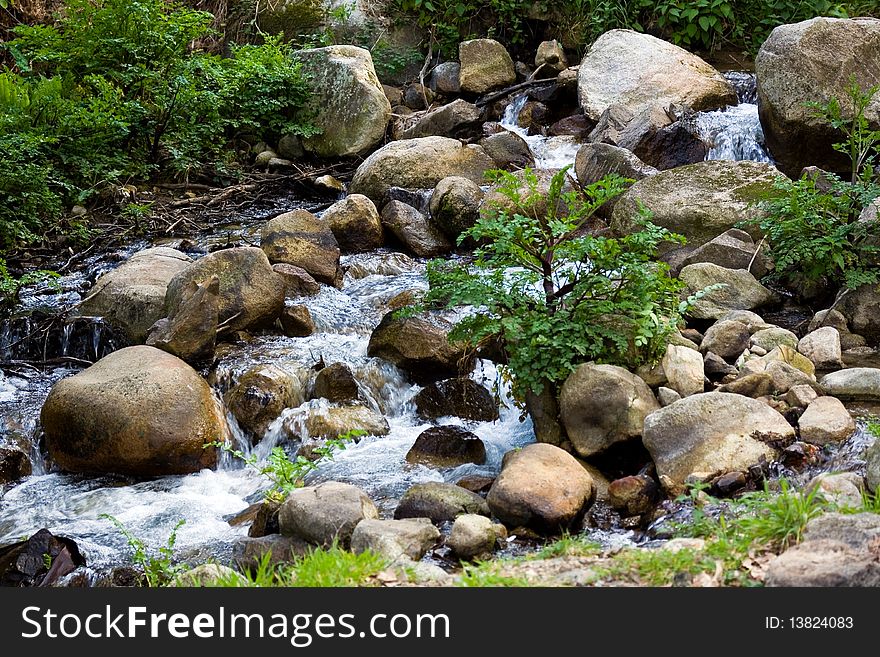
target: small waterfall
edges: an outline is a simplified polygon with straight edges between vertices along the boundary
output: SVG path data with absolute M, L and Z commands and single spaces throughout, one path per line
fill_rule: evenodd
M 502 127 L 521 136 L 527 143 L 535 161 L 535 167 L 541 169 L 560 169 L 569 165 L 573 165 L 580 145 L 573 137 L 567 136 L 546 137 L 542 135 L 529 135 L 527 129 L 518 126 L 518 118 L 528 99 L 528 94 L 522 94 L 515 97 L 507 106 L 500 122 Z

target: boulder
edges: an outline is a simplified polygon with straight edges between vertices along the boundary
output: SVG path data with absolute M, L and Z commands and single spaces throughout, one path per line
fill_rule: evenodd
M 450 61 L 441 63 L 434 68 L 431 78 L 431 87 L 442 94 L 456 94 L 461 91 L 460 76 L 460 65 L 458 62 Z
M 806 384 L 798 384 L 800 385 L 791 386 L 785 395 L 784 400 L 790 407 L 801 408 L 805 408 L 813 401 L 819 397 L 819 393 L 810 385 Z
M 479 185 L 466 178 L 453 176 L 444 179 L 437 184 L 431 196 L 430 205 L 431 220 L 444 234 L 451 242 L 455 243 L 461 234 L 475 225 L 480 215 L 480 206 L 484 195 Z
M 761 329 L 752 333 L 748 344 L 752 347 L 757 346 L 769 352 L 781 345 L 785 345 L 793 349 L 797 349 L 798 345 L 798 338 L 794 333 L 786 329 L 774 326 L 766 329 Z
M 166 316 L 165 307 L 166 290 L 171 280 L 193 261 L 183 252 L 164 247 L 156 247 L 137 252 L 117 268 L 101 276 L 96 282 L 79 306 L 79 313 L 84 316 L 100 316 L 111 324 L 120 328 L 133 343 L 140 343 L 144 341 L 150 328 L 157 321 Z
M 285 434 L 289 439 L 305 441 L 312 439 L 335 439 L 355 431 L 360 431 L 366 435 L 379 436 L 387 435 L 390 430 L 388 422 L 383 415 L 361 404 L 348 404 L 341 406 L 327 406 L 323 404 L 316 404 L 305 407 L 297 412 L 285 416 L 283 427 Z
M 415 380 L 428 383 L 460 374 L 467 359 L 465 345 L 458 343 L 453 344 L 449 342 L 448 335 L 452 327 L 451 323 L 441 317 L 431 314 L 408 317 L 395 317 L 393 313 L 387 313 L 373 332 L 368 345 L 368 355 L 386 360 L 411 374 Z
M 479 144 L 494 163 L 495 167 L 505 169 L 520 169 L 534 166 L 534 157 L 526 141 L 519 135 L 508 130 L 502 130 L 481 140 Z
M 417 82 L 412 82 L 404 87 L 402 95 L 403 105 L 407 108 L 416 111 L 427 110 L 434 101 L 434 92 L 429 88 Z
M 285 287 L 285 297 L 293 299 L 305 296 L 313 296 L 318 294 L 321 289 L 320 285 L 307 271 L 300 267 L 286 263 L 276 263 L 271 267 L 282 280 Z
M 579 183 L 583 186 L 588 186 L 599 181 L 611 174 L 616 174 L 633 181 L 637 181 L 649 176 L 657 174 L 658 170 L 642 162 L 637 156 L 627 149 L 604 143 L 596 142 L 582 145 L 577 153 L 574 169 Z M 597 211 L 603 217 L 610 217 L 618 199 L 611 199 Z
M 302 139 L 297 135 L 284 135 L 279 139 L 278 146 L 278 155 L 282 158 L 293 161 L 301 159 L 305 153 L 302 143 Z
M 666 379 L 665 386 L 683 397 L 703 392 L 705 383 L 704 360 L 699 352 L 689 348 L 676 345 L 669 345 L 661 361 L 661 365 Z
M 650 414 L 644 423 L 643 442 L 656 465 L 658 476 L 668 477 L 674 486 L 683 486 L 687 477 L 693 474 L 705 475 L 745 470 L 762 460 L 772 460 L 777 452 L 768 442 L 795 438 L 795 432 L 782 415 L 762 402 L 739 395 L 721 392 L 692 395 Z
M 482 440 L 474 434 L 460 427 L 451 425 L 432 427 L 426 430 L 419 435 L 405 457 L 406 461 L 410 463 L 418 463 L 437 468 L 455 467 L 466 463 L 483 464 L 486 460 L 486 448 Z
M 880 438 L 874 440 L 873 444 L 869 447 L 866 453 L 866 482 L 868 489 L 876 495 L 880 489 Z
M 295 60 L 302 63 L 304 73 L 309 76 L 311 91 L 308 107 L 313 113 L 312 124 L 320 130 L 319 134 L 303 139 L 305 151 L 324 158 L 338 158 L 363 154 L 382 142 L 391 113 L 391 106 L 376 75 L 369 50 L 349 45 L 335 45 L 329 47 L 297 51 L 293 56 Z
M 535 59 L 535 67 L 539 68 L 543 66 L 542 72 L 544 77 L 553 72 L 560 72 L 568 67 L 568 62 L 562 45 L 555 39 L 547 41 L 542 41 L 537 48 Z
M 691 295 L 717 284 L 722 286 L 706 293 L 692 304 L 685 314 L 698 319 L 716 319 L 725 315 L 731 310 L 750 310 L 773 303 L 778 297 L 770 290 L 759 283 L 752 274 L 742 269 L 736 270 L 728 269 L 709 263 L 698 263 L 684 267 L 678 277 L 687 285 L 687 294 Z
M 281 262 L 290 264 L 303 268 L 319 282 L 340 286 L 342 277 L 339 265 L 340 251 L 339 246 L 328 222 L 320 220 L 308 211 L 297 209 L 278 216 L 266 223 L 261 230 L 261 247 L 271 263 Z
M 833 309 L 827 309 L 816 312 L 808 325 L 807 332 L 812 332 L 819 328 L 829 326 L 837 329 L 840 334 L 849 332 L 848 324 L 845 316 L 837 310 Z
M 725 320 L 732 320 L 741 322 L 745 324 L 749 327 L 750 333 L 755 334 L 757 331 L 769 328 L 775 328 L 775 326 L 767 323 L 761 316 L 756 313 L 746 310 L 731 310 L 718 319 Z
M 352 253 L 358 253 L 371 251 L 381 247 L 384 242 L 381 222 L 379 214 L 373 202 L 365 196 L 358 194 L 351 194 L 328 208 L 321 217 L 322 222 L 328 224 L 339 247 L 343 252 Z
M 844 296 L 838 305 L 840 311 L 848 322 L 849 330 L 856 334 L 864 337 L 870 345 L 880 345 L 880 291 L 877 284 L 865 284 Z M 880 98 L 880 94 L 876 94 L 875 98 Z
M 426 517 L 437 523 L 454 520 L 458 516 L 464 514 L 476 514 L 484 516 L 490 516 L 490 510 L 486 501 L 479 495 L 454 484 L 438 482 L 426 482 L 412 485 L 401 498 L 394 514 L 395 519 Z
M 673 104 L 687 107 L 696 111 L 713 109 L 737 104 L 737 95 L 731 84 L 716 70 L 700 58 L 679 47 L 649 35 L 629 30 L 616 29 L 605 33 L 594 42 L 582 60 L 578 75 L 578 96 L 580 105 L 588 117 L 596 121 L 611 104 L 623 104 L 634 114 L 652 106 L 665 107 Z
M 815 18 L 807 21 L 776 27 L 761 47 L 755 61 L 758 85 L 758 103 L 761 122 L 767 145 L 781 169 L 791 176 L 797 176 L 804 166 L 815 165 L 829 171 L 849 172 L 849 160 L 832 149 L 832 144 L 845 141 L 844 135 L 814 114 L 808 103 L 813 102 L 824 103 L 835 97 L 840 103 L 844 122 L 851 120 L 852 112 L 846 89 L 852 75 L 862 90 L 880 84 L 880 20 L 866 18 L 854 19 Z M 880 97 L 876 96 L 866 109 L 865 116 L 873 129 L 880 129 Z
M 503 45 L 492 39 L 475 39 L 459 43 L 459 59 L 460 65 L 459 78 L 461 91 L 468 93 L 481 94 L 516 82 L 516 74 L 513 62 L 509 54 Z
M 652 478 L 646 475 L 634 475 L 621 478 L 611 482 L 608 489 L 608 501 L 611 506 L 629 516 L 639 515 L 651 511 L 658 497 L 659 491 L 657 484 Z
M 494 524 L 491 519 L 481 515 L 471 514 L 458 515 L 453 524 L 447 543 L 454 555 L 461 559 L 472 559 L 495 551 L 497 542 L 506 538 L 507 533 L 503 525 Z
M 759 279 L 765 276 L 769 273 L 772 263 L 761 246 L 756 246 L 751 236 L 744 231 L 732 228 L 692 251 L 682 262 L 682 266 L 703 262 L 709 262 L 730 269 L 745 269 Z
M 709 378 L 719 379 L 732 374 L 737 374 L 739 370 L 734 366 L 729 364 L 719 356 L 711 352 L 707 352 L 704 357 L 704 371 Z
M 497 420 L 499 416 L 498 403 L 486 388 L 470 379 L 461 377 L 429 384 L 413 398 L 417 414 L 424 419 L 434 420 L 440 417 L 453 416 L 465 419 L 484 422 Z
M 0 447 L 0 486 L 20 479 L 24 477 L 29 476 L 32 472 L 32 467 L 29 456 L 18 448 Z
M 292 490 L 279 510 L 279 524 L 282 535 L 297 537 L 315 545 L 328 546 L 337 540 L 342 547 L 348 547 L 355 527 L 361 520 L 378 519 L 378 512 L 374 504 L 364 492 L 352 485 L 333 481 L 329 481 L 313 486 L 309 486 Z
M 620 132 L 616 145 L 630 150 L 645 163 L 662 171 L 706 161 L 709 151 L 709 146 L 702 138 L 693 120 L 688 119 L 672 120 L 671 114 L 658 108 L 649 108 L 636 115 L 634 119 Z
M 824 501 L 838 509 L 860 509 L 863 505 L 864 479 L 856 472 L 839 472 L 837 473 L 822 473 L 812 478 L 804 488 L 806 494 L 814 494 L 820 501 Z
M 578 113 L 559 120 L 550 125 L 547 131 L 550 136 L 571 136 L 578 142 L 586 141 L 588 136 L 595 124 L 580 113 Z
M 807 375 L 810 380 L 815 380 L 815 367 L 811 361 L 796 350 L 784 344 L 781 344 L 759 359 L 765 363 L 768 369 L 775 361 L 788 364 Z
M 574 521 L 581 517 L 593 497 L 594 487 L 591 477 L 575 458 L 560 448 L 547 444 L 535 443 L 505 455 L 501 472 L 491 487 L 486 500 L 496 517 L 509 527 L 528 527 L 545 532 L 558 532 L 572 525 Z
M 285 336 L 290 337 L 306 337 L 312 335 L 316 329 L 315 323 L 307 306 L 303 305 L 294 305 L 285 307 L 281 314 L 280 319 L 282 330 Z
M 570 441 L 580 456 L 587 457 L 602 452 L 615 443 L 640 436 L 646 416 L 660 407 L 651 391 L 642 379 L 623 368 L 612 365 L 588 363 L 578 367 L 564 382 L 559 395 L 560 417 Z
M 462 99 L 457 99 L 451 103 L 432 109 L 422 114 L 416 114 L 399 119 L 395 128 L 395 138 L 402 140 L 434 136 L 439 136 L 465 139 L 479 136 L 479 129 L 484 112 L 477 106 Z
M 763 211 L 756 204 L 780 192 L 774 189 L 774 182 L 780 179 L 781 174 L 770 164 L 746 161 L 708 161 L 671 169 L 639 180 L 619 199 L 612 215 L 612 228 L 621 233 L 632 231 L 640 202 L 652 213 L 653 223 L 685 236 L 689 247 L 698 247 L 712 240 L 741 222 L 754 222 L 761 218 Z
M 834 397 L 824 396 L 816 399 L 810 403 L 798 421 L 801 439 L 805 442 L 822 446 L 831 443 L 836 443 L 844 441 L 854 433 L 856 428 L 855 422 L 842 403 Z
M 453 245 L 429 219 L 415 208 L 400 201 L 395 200 L 388 203 L 383 209 L 381 216 L 382 225 L 400 241 L 404 247 L 418 257 L 431 258 L 448 253 L 453 249 Z
M 316 376 L 313 394 L 314 398 L 323 398 L 333 403 L 342 403 L 358 401 L 361 396 L 358 383 L 350 367 L 344 363 L 338 362 L 324 367 Z
M 880 587 L 880 563 L 871 552 L 857 550 L 840 541 L 825 539 L 804 542 L 787 550 L 767 564 L 765 583 L 767 587 Z
M 674 390 L 663 386 L 660 386 L 657 391 L 657 398 L 662 408 L 663 407 L 667 406 L 682 398 L 681 394 Z
M 745 324 L 732 320 L 721 320 L 710 326 L 706 333 L 699 349 L 704 353 L 711 352 L 728 360 L 738 358 L 749 346 L 750 336 L 748 328 Z
M 880 369 L 860 367 L 844 369 L 827 374 L 819 381 L 820 385 L 826 394 L 842 399 L 862 401 L 880 401 Z
M 843 368 L 840 332 L 835 328 L 827 326 L 815 330 L 804 336 L 798 343 L 797 347 L 798 351 L 811 360 L 817 369 L 824 370 L 838 369 Z
M 74 472 L 115 473 L 136 476 L 155 476 L 190 473 L 215 466 L 217 462 L 217 449 L 203 447 L 206 443 L 227 440 L 228 428 L 208 384 L 185 362 L 161 350 L 147 346 L 135 346 L 116 351 L 76 375 L 61 380 L 53 386 L 41 410 L 40 419 L 49 456 L 61 469 Z
M 820 515 L 810 520 L 804 529 L 802 540 L 806 542 L 824 540 L 832 540 L 841 542 L 856 550 L 869 550 L 880 538 L 880 514 L 867 512 L 848 514 L 829 512 Z M 853 475 L 856 473 L 840 473 L 844 475 Z
M 462 176 L 480 184 L 483 180 L 485 171 L 496 167 L 495 163 L 479 145 L 463 145 L 459 140 L 446 137 L 433 136 L 391 142 L 373 153 L 359 165 L 349 186 L 350 192 L 366 195 L 378 205 L 383 205 L 388 189 L 394 186 L 410 189 L 430 189 L 447 176 Z
M 305 370 L 296 375 L 275 365 L 267 364 L 253 367 L 242 374 L 238 381 L 224 396 L 225 404 L 236 420 L 241 428 L 256 438 L 262 438 L 269 426 L 287 408 L 295 408 L 304 402 L 304 388 L 308 375 Z
M 163 350 L 193 365 L 206 363 L 213 358 L 216 341 L 220 302 L 219 291 L 219 280 L 216 276 L 203 283 L 191 282 L 188 289 L 184 289 L 180 305 L 173 309 L 173 315 L 158 321 L 150 330 L 145 343 Z
M 269 565 L 272 567 L 291 564 L 298 558 L 305 556 L 315 547 L 299 537 L 281 535 L 276 533 L 260 537 L 241 537 L 233 544 L 231 561 L 242 572 L 255 571 L 269 553 Z
M 351 549 L 356 554 L 368 551 L 387 559 L 390 564 L 403 558 L 418 560 L 440 539 L 440 533 L 429 518 L 410 518 L 399 520 L 364 519 L 356 525 L 351 537 Z
M 203 285 L 216 276 L 219 280 L 218 328 L 218 336 L 222 332 L 229 334 L 238 331 L 272 326 L 284 307 L 284 283 L 274 272 L 264 252 L 257 247 L 241 247 L 221 250 L 202 257 L 175 275 L 168 284 L 165 300 L 166 315 L 173 316 L 195 285 Z

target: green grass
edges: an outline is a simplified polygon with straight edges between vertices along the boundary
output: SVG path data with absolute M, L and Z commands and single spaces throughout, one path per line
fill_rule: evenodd
M 594 541 L 590 540 L 583 536 L 577 535 L 573 536 L 566 533 L 556 540 L 548 544 L 529 558 L 534 559 L 545 559 L 557 557 L 568 556 L 589 557 L 598 556 L 601 552 L 601 546 Z
M 462 587 L 526 587 L 533 586 L 526 577 L 502 573 L 503 568 L 522 561 L 515 559 L 508 559 L 504 560 L 484 561 L 469 564 L 465 564 L 457 584 Z

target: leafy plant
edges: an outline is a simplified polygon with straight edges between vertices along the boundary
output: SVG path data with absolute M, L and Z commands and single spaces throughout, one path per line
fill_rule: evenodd
M 58 272 L 46 270 L 38 270 L 25 273 L 21 277 L 16 277 L 9 273 L 5 259 L 0 258 L 0 308 L 10 310 L 18 303 L 21 290 L 25 287 L 48 281 L 50 286 L 57 286 Z
M 799 542 L 807 523 L 827 509 L 827 504 L 818 492 L 818 487 L 814 487 L 811 491 L 805 492 L 793 490 L 787 480 L 781 479 L 779 493 L 771 493 L 768 489 L 755 493 L 747 493 L 737 500 L 742 517 L 739 521 L 740 529 L 752 540 L 782 549 Z
M 632 366 L 657 359 L 664 353 L 668 336 L 675 331 L 680 320 L 679 302 L 680 282 L 670 277 L 667 265 L 653 261 L 660 242 L 684 240 L 640 216 L 636 231 L 619 239 L 583 234 L 587 222 L 599 206 L 623 192 L 624 180 L 613 175 L 585 188 L 568 188 L 567 168 L 555 174 L 545 194 L 530 168 L 517 175 L 502 171 L 489 172 L 503 201 L 484 213 L 473 227 L 462 234 L 459 240 L 471 239 L 480 245 L 470 266 L 437 259 L 428 265 L 429 291 L 426 302 L 453 308 L 464 306 L 476 309 L 456 324 L 449 339 L 474 342 L 498 340 L 505 351 L 516 394 L 521 398 L 527 393 L 541 394 L 547 387 L 554 389 L 580 364 L 589 360 Z
M 282 501 L 292 490 L 304 486 L 304 478 L 311 472 L 317 469 L 323 460 L 331 460 L 337 451 L 345 449 L 348 443 L 365 434 L 363 430 L 352 430 L 333 439 L 328 439 L 311 450 L 311 459 L 299 454 L 292 460 L 282 446 L 277 446 L 272 448 L 266 461 L 260 461 L 256 454 L 247 454 L 232 447 L 227 442 L 215 441 L 204 446 L 218 448 L 257 470 L 261 475 L 266 476 L 273 484 L 266 492 L 266 497 Z
M 386 559 L 368 550 L 357 554 L 343 549 L 335 542 L 329 548 L 312 548 L 305 556 L 297 557 L 292 565 L 289 580 L 292 585 L 303 587 L 350 587 L 363 586 L 374 576 L 387 566 Z
M 174 547 L 176 542 L 178 530 L 185 524 L 185 520 L 181 519 L 172 530 L 164 546 L 159 546 L 154 555 L 142 540 L 134 535 L 114 516 L 101 513 L 100 518 L 110 521 L 124 536 L 133 552 L 133 560 L 143 571 L 147 586 L 152 587 L 162 586 L 170 582 L 184 568 L 179 564 L 174 564 Z

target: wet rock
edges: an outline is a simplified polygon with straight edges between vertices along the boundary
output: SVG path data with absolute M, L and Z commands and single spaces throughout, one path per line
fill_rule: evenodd
M 324 368 L 317 374 L 313 393 L 315 398 L 324 398 L 333 403 L 342 403 L 359 400 L 360 394 L 358 384 L 350 367 L 344 363 L 338 362 Z
M 717 319 L 731 310 L 749 310 L 772 303 L 777 299 L 776 295 L 757 281 L 753 275 L 744 270 L 732 270 L 708 263 L 698 263 L 684 267 L 678 277 L 687 284 L 687 294 L 693 294 L 710 286 L 720 284 L 721 288 L 710 291 L 692 305 L 687 312 L 689 316 L 700 319 Z
M 880 538 L 880 514 L 866 512 L 853 514 L 845 514 L 834 512 L 822 514 L 808 522 L 804 530 L 803 541 L 833 540 L 841 542 L 856 550 L 869 550 Z
M 880 401 L 880 369 L 872 368 L 849 368 L 825 375 L 820 381 L 820 385 L 826 394 L 842 399 L 864 401 Z
M 392 563 L 403 557 L 418 561 L 440 539 L 440 533 L 429 518 L 409 518 L 398 520 L 363 520 L 357 524 L 351 538 L 351 549 L 355 554 L 370 551 L 383 557 Z
M 483 181 L 484 171 L 494 168 L 495 164 L 480 146 L 463 144 L 456 139 L 434 136 L 392 142 L 371 154 L 357 169 L 350 184 L 350 192 L 366 195 L 378 205 L 382 203 L 389 188 L 394 186 L 412 189 L 430 189 L 447 176 L 462 176 L 479 183 Z
M 220 302 L 220 287 L 219 278 L 215 276 L 201 285 L 194 281 L 182 290 L 180 303 L 168 318 L 160 320 L 151 327 L 146 340 L 146 344 L 163 350 L 193 365 L 207 363 L 213 358 L 216 341 Z
M 864 479 L 855 472 L 845 472 L 843 473 L 825 473 L 818 475 L 808 482 L 805 490 L 809 495 L 812 491 L 821 499 L 823 499 L 836 508 L 861 508 L 863 501 Z
M 507 130 L 502 131 L 484 138 L 479 143 L 486 153 L 493 161 L 496 167 L 504 169 L 532 167 L 534 163 L 534 157 L 527 143 L 520 135 Z
M 834 397 L 826 396 L 818 398 L 811 402 L 799 419 L 801 439 L 811 444 L 822 445 L 844 441 L 855 432 L 855 423 L 843 404 Z
M 880 488 L 880 439 L 876 439 L 866 452 L 866 483 L 869 490 L 876 494 Z
M 707 352 L 704 357 L 704 371 L 707 376 L 715 378 L 722 378 L 727 375 L 739 373 L 737 368 L 729 364 L 721 357 L 711 352 Z
M 839 369 L 843 367 L 840 335 L 837 329 L 829 326 L 820 328 L 805 335 L 799 342 L 797 346 L 798 351 L 811 360 L 817 369 L 825 370 L 834 369 Z
M 460 367 L 466 360 L 465 346 L 459 343 L 451 344 L 447 338 L 452 326 L 448 321 L 430 314 L 408 317 L 396 317 L 390 312 L 384 317 L 371 336 L 368 347 L 368 356 L 383 358 L 411 374 L 416 381 L 426 383 L 461 374 L 459 369 L 469 369 Z
M 272 326 L 280 314 L 284 303 L 284 284 L 272 269 L 264 252 L 255 246 L 220 250 L 202 257 L 175 275 L 168 284 L 165 300 L 166 315 L 172 315 L 192 289 L 193 284 L 203 285 L 216 276 L 219 280 L 218 336 L 229 334 L 239 331 Z
M 432 87 L 437 91 L 444 94 L 455 94 L 459 93 L 461 89 L 460 78 L 460 63 L 451 61 L 441 63 L 435 67 L 432 73 L 431 82 Z
M 304 296 L 312 296 L 316 295 L 320 292 L 321 288 L 320 284 L 304 269 L 287 263 L 276 263 L 271 267 L 282 280 L 285 287 L 285 297 L 293 299 Z
M 781 345 L 786 345 L 793 349 L 797 349 L 798 345 L 798 338 L 794 333 L 785 329 L 778 327 L 765 328 L 752 333 L 749 343 L 751 347 L 758 346 L 768 352 Z
M 778 193 L 773 184 L 783 176 L 772 165 L 753 162 L 709 161 L 675 168 L 639 180 L 619 199 L 612 216 L 612 228 L 622 233 L 632 230 L 640 202 L 653 213 L 652 222 L 686 237 L 688 246 L 699 247 L 742 222 L 758 220 L 764 212 L 755 204 Z
M 168 285 L 172 279 L 192 262 L 191 258 L 179 251 L 164 247 L 157 247 L 137 252 L 117 268 L 101 276 L 80 304 L 78 312 L 84 316 L 101 316 L 112 325 L 120 327 L 133 343 L 143 342 L 151 326 L 165 316 L 165 298 Z
M 456 485 L 475 493 L 487 493 L 494 481 L 494 477 L 488 477 L 476 475 L 470 475 L 457 480 Z
M 588 141 L 595 143 L 603 143 L 616 146 L 620 138 L 620 135 L 629 123 L 633 120 L 634 116 L 630 110 L 623 105 L 615 103 L 608 106 L 601 114 L 594 128 L 588 136 Z
M 818 398 L 819 394 L 814 389 L 811 385 L 801 384 L 789 388 L 784 399 L 791 407 L 796 407 L 805 408 L 813 401 Z
M 545 103 L 529 100 L 522 108 L 517 118 L 517 124 L 522 128 L 526 129 L 529 134 L 543 134 L 546 124 L 550 121 L 551 113 L 550 109 Z
M 271 263 L 282 262 L 292 264 L 304 269 L 318 281 L 337 286 L 341 286 L 341 271 L 339 267 L 340 249 L 327 221 L 320 220 L 308 211 L 298 209 L 278 216 L 266 223 L 261 230 L 261 246 Z
M 437 523 L 454 520 L 458 516 L 462 514 L 476 514 L 489 517 L 490 511 L 487 502 L 480 496 L 468 490 L 453 484 L 437 482 L 426 482 L 411 486 L 402 496 L 394 514 L 395 519 L 426 517 Z
M 645 475 L 633 475 L 612 481 L 609 486 L 608 493 L 608 500 L 612 507 L 630 516 L 638 515 L 649 512 L 653 507 L 659 492 L 657 484 L 652 478 Z
M 459 43 L 459 56 L 460 68 L 459 77 L 461 90 L 467 93 L 482 94 L 492 90 L 512 84 L 516 81 L 516 75 L 512 59 L 503 45 L 491 39 L 475 39 Z
M 480 108 L 462 99 L 457 99 L 450 103 L 430 110 L 425 113 L 399 119 L 395 129 L 395 137 L 402 140 L 434 136 L 452 137 L 460 139 L 475 138 L 479 136 L 483 112 Z
M 54 535 L 44 527 L 25 540 L 5 546 L 0 547 L 0 586 L 13 587 L 48 586 L 86 563 L 76 543 L 70 538 Z M 46 565 L 46 554 L 51 560 L 50 565 Z
M 429 384 L 413 398 L 417 413 L 420 417 L 431 420 L 446 416 L 454 416 L 466 419 L 485 422 L 497 420 L 499 415 L 497 402 L 486 388 L 470 379 L 464 378 L 456 378 Z
M 317 485 L 296 489 L 290 492 L 279 512 L 279 524 L 282 535 L 297 537 L 316 545 L 329 546 L 335 541 L 346 548 L 350 545 L 351 537 L 356 526 L 361 520 L 378 519 L 378 512 L 373 502 L 363 491 L 352 485 L 333 481 L 328 481 Z
M 868 344 L 873 346 L 880 345 L 880 292 L 878 292 L 876 284 L 865 284 L 843 297 L 838 306 L 848 323 L 850 331 L 866 338 Z
M 32 471 L 32 467 L 29 456 L 24 452 L 16 448 L 0 447 L 0 486 L 7 483 L 13 482 L 22 478 L 30 475 Z
M 655 123 L 647 113 L 658 113 L 655 109 L 644 111 L 633 120 L 620 135 L 619 146 L 630 149 L 641 159 L 649 165 L 662 171 L 706 161 L 709 150 L 709 146 L 699 135 L 692 121 L 680 119 L 670 123 Z
M 273 534 L 279 534 L 280 530 L 278 517 L 281 504 L 278 500 L 266 498 L 258 506 L 252 522 L 248 530 L 248 537 L 257 538 Z
M 643 441 L 656 465 L 658 476 L 669 478 L 673 485 L 682 485 L 687 477 L 694 473 L 719 473 L 747 470 L 749 466 L 764 459 L 771 461 L 775 456 L 777 451 L 766 442 L 794 438 L 795 432 L 782 415 L 759 401 L 735 394 L 712 392 L 689 396 L 651 414 L 645 419 Z
M 338 195 L 345 193 L 345 185 L 339 180 L 333 176 L 329 175 L 323 175 L 315 178 L 314 181 L 314 185 L 316 189 L 324 192 Z
M 391 201 L 384 207 L 381 215 L 382 225 L 396 237 L 404 246 L 408 250 L 418 257 L 429 258 L 436 257 L 450 252 L 454 247 L 436 226 L 423 214 L 411 206 L 399 201 Z
M 728 269 L 745 269 L 759 279 L 763 277 L 769 273 L 772 263 L 761 246 L 757 246 L 751 236 L 744 231 L 732 228 L 706 243 L 698 247 L 682 261 L 682 266 L 703 262 L 707 262 L 721 266 Z
M 871 553 L 853 549 L 843 542 L 825 539 L 804 542 L 785 551 L 768 564 L 765 583 L 769 587 L 857 587 L 880 586 L 880 564 Z
M 542 72 L 544 77 L 553 72 L 560 72 L 568 67 L 568 62 L 563 47 L 557 40 L 553 39 L 554 40 L 544 41 L 540 43 L 537 49 L 534 62 L 536 68 L 543 67 Z
M 578 151 L 575 163 L 575 171 L 579 184 L 587 186 L 599 181 L 609 174 L 616 174 L 635 181 L 657 174 L 658 170 L 642 162 L 637 156 L 627 149 L 604 143 L 596 142 L 583 145 Z M 613 199 L 601 207 L 600 214 L 606 217 L 610 217 L 617 199 Z
M 460 427 L 454 426 L 440 426 L 427 429 L 419 435 L 405 457 L 406 461 L 410 463 L 419 463 L 438 468 L 454 467 L 466 463 L 483 464 L 486 459 L 486 451 L 484 442 L 476 435 Z
M 702 353 L 711 352 L 728 360 L 736 358 L 749 347 L 750 335 L 747 326 L 738 321 L 728 320 L 721 320 L 712 325 L 705 333 L 700 349 Z
M 758 100 L 761 122 L 769 149 L 787 175 L 796 176 L 806 165 L 815 165 L 829 171 L 849 172 L 850 162 L 831 147 L 841 140 L 840 133 L 814 115 L 807 102 L 836 98 L 842 101 L 848 97 L 846 88 L 853 74 L 862 90 L 880 83 L 880 70 L 877 66 L 877 53 L 880 49 L 880 21 L 866 18 L 853 20 L 817 18 L 810 20 L 776 27 L 761 47 L 755 61 L 758 84 Z M 874 129 L 880 128 L 880 104 L 876 99 L 866 109 L 866 117 Z M 843 121 L 851 120 L 851 109 L 843 107 Z
M 747 478 L 745 473 L 741 472 L 730 472 L 722 475 L 713 482 L 713 490 L 719 495 L 727 497 L 732 495 L 743 488 L 747 485 Z
M 384 242 L 383 232 L 379 214 L 373 202 L 365 196 L 358 194 L 351 194 L 328 208 L 322 216 L 321 221 L 328 224 L 339 247 L 343 252 L 352 253 L 368 252 L 381 247 Z
M 493 513 L 506 525 L 512 527 L 525 526 L 544 532 L 557 532 L 569 526 L 584 513 L 593 495 L 593 484 L 590 476 L 574 457 L 557 447 L 546 444 L 535 443 L 505 455 L 501 472 L 489 492 L 487 501 Z
M 649 35 L 629 30 L 610 30 L 595 41 L 581 62 L 578 77 L 578 95 L 580 105 L 588 117 L 597 120 L 608 106 L 615 103 L 624 104 L 634 115 L 650 106 L 666 107 L 672 104 L 683 105 L 697 111 L 718 108 L 737 103 L 736 94 L 729 82 L 717 71 L 700 58 L 678 47 Z
M 444 234 L 451 242 L 455 242 L 462 233 L 475 225 L 480 215 L 480 206 L 484 195 L 479 185 L 466 178 L 458 177 L 448 177 L 439 182 L 435 188 L 431 197 L 430 206 L 431 220 Z
M 232 555 L 232 561 L 242 572 L 255 571 L 268 552 L 270 554 L 269 565 L 273 567 L 292 563 L 299 557 L 304 556 L 315 547 L 301 538 L 293 536 L 285 536 L 278 534 L 272 534 L 256 538 L 248 537 L 242 537 L 233 544 Z
M 391 112 L 391 106 L 376 75 L 369 50 L 349 45 L 336 45 L 327 47 L 294 52 L 294 59 L 302 63 L 303 71 L 313 80 L 308 108 L 313 114 L 312 123 L 321 132 L 303 140 L 305 150 L 323 158 L 337 158 L 363 154 L 376 146 L 382 141 Z
M 75 472 L 116 473 L 137 476 L 154 476 L 188 473 L 215 466 L 217 459 L 216 450 L 203 448 L 206 443 L 226 440 L 228 427 L 214 400 L 211 389 L 195 370 L 178 358 L 152 347 L 136 346 L 116 351 L 85 370 L 54 385 L 42 408 L 40 417 L 50 458 L 63 470 Z
M 456 518 L 447 542 L 453 553 L 460 559 L 472 559 L 495 551 L 497 542 L 506 538 L 507 533 L 503 525 L 495 524 L 486 516 L 471 514 L 463 514 Z
M 603 451 L 615 443 L 640 436 L 646 416 L 660 407 L 654 396 L 642 379 L 622 367 L 589 363 L 578 367 L 563 384 L 559 397 L 560 419 L 565 427 L 568 437 L 578 454 L 587 457 Z
M 241 428 L 256 438 L 262 438 L 271 423 L 281 414 L 284 409 L 297 407 L 304 402 L 304 385 L 307 380 L 307 374 L 304 370 L 299 377 L 275 365 L 260 365 L 247 370 L 239 379 L 237 384 L 229 390 L 224 397 L 224 401 Z
M 280 321 L 284 335 L 288 337 L 306 337 L 313 334 L 316 328 L 310 312 L 307 306 L 303 305 L 294 305 L 285 307 L 280 316 Z
M 343 406 L 319 406 L 304 409 L 302 413 L 292 414 L 284 419 L 284 429 L 289 438 L 304 440 L 309 439 L 335 439 L 357 430 L 367 435 L 382 436 L 388 434 L 390 429 L 387 421 L 382 415 L 371 409 L 359 404 L 348 404 Z
M 589 120 L 580 113 L 559 120 L 550 125 L 547 132 L 551 136 L 569 136 L 574 137 L 576 141 L 585 141 L 591 131 L 594 127 L 594 123 Z

